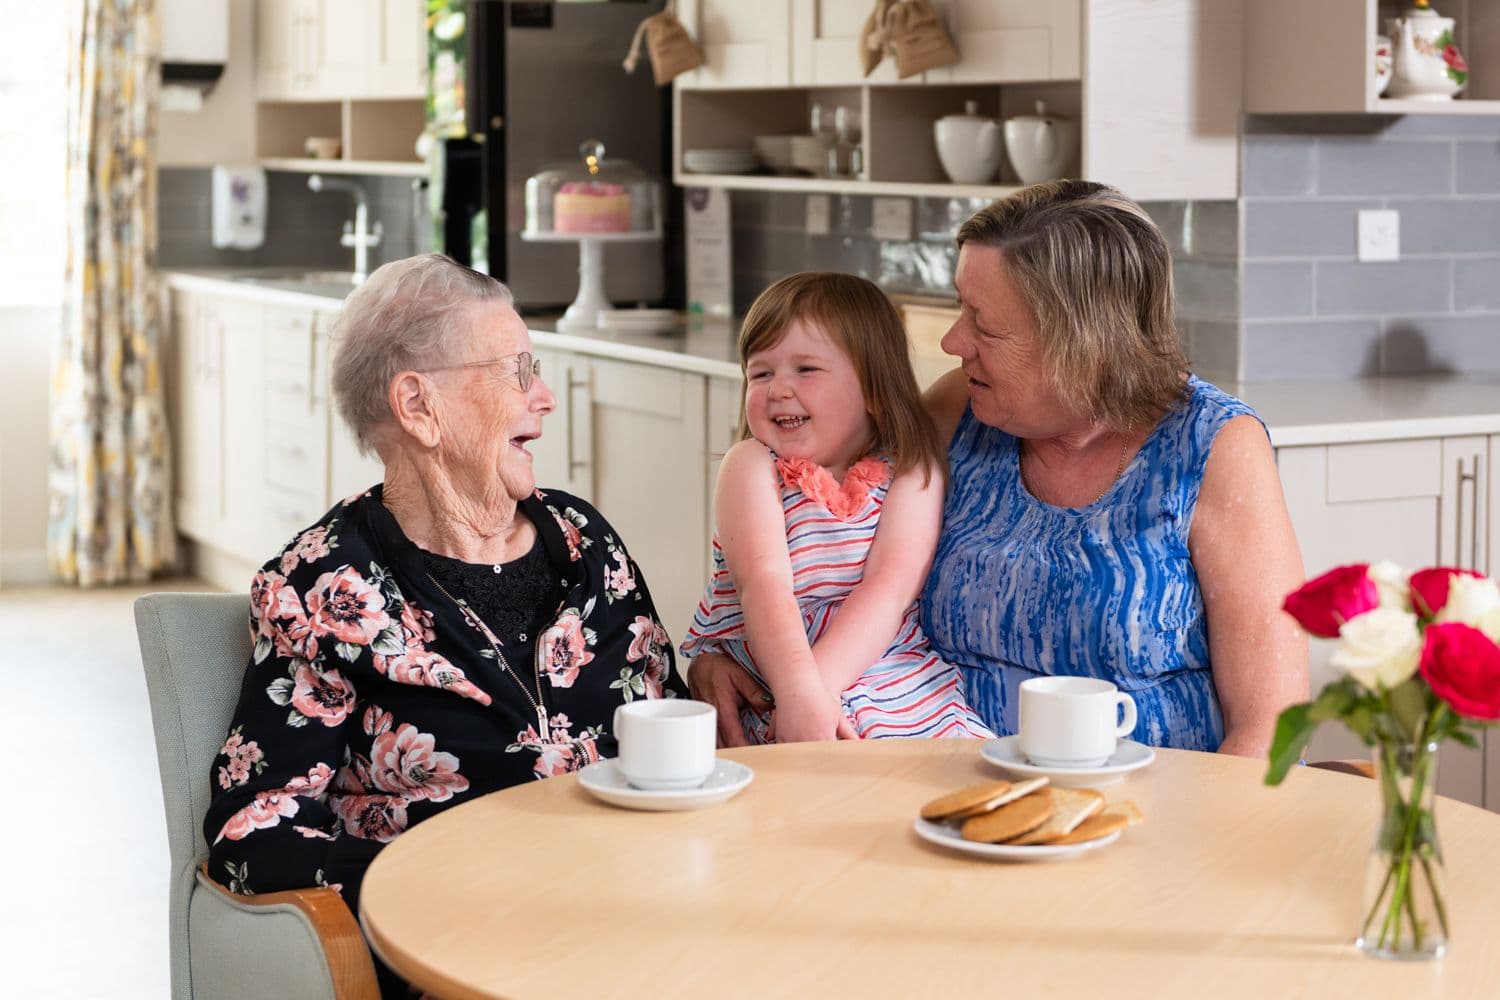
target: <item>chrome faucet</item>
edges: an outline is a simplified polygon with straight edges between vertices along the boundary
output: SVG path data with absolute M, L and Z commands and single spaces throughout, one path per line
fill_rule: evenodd
M 354 271 L 352 279 L 354 284 L 362 283 L 368 275 L 368 250 L 380 244 L 383 233 L 382 223 L 377 220 L 371 229 L 369 222 L 368 199 L 363 187 L 355 181 L 335 178 L 325 178 L 322 174 L 314 173 L 307 178 L 310 191 L 317 192 L 339 190 L 348 192 L 354 196 L 356 204 L 354 220 L 344 222 L 340 245 L 354 248 Z

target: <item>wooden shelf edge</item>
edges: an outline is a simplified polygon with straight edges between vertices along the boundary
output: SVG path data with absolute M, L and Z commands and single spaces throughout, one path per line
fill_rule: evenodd
M 428 177 L 428 166 L 423 162 L 379 161 L 364 161 L 333 159 L 264 157 L 259 160 L 260 165 L 268 169 L 313 173 L 344 174 L 373 174 L 395 176 Z
M 1500 115 L 1500 100 L 1431 100 L 1388 98 L 1376 98 L 1367 110 L 1375 113 L 1392 114 L 1480 115 Z
M 710 187 L 723 189 L 867 195 L 891 195 L 916 197 L 971 198 L 994 200 L 1020 190 L 1020 185 L 965 185 L 931 182 L 864 181 L 840 178 L 807 178 L 753 175 L 723 175 L 701 174 L 677 171 L 673 178 L 675 184 L 684 187 Z

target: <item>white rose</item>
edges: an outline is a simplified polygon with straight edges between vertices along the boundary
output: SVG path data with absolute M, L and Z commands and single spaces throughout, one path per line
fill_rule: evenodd
M 1377 587 L 1379 606 L 1383 608 L 1392 608 L 1403 611 L 1411 611 L 1408 576 L 1402 568 L 1394 562 L 1387 560 L 1370 565 L 1367 571 L 1367 576 Z
M 1448 602 L 1435 618 L 1436 622 L 1460 622 L 1484 630 L 1480 622 L 1500 612 L 1500 589 L 1493 580 L 1460 574 L 1456 574 L 1451 578 Z
M 1330 660 L 1331 664 L 1351 675 L 1363 686 L 1372 691 L 1378 690 L 1378 686 L 1390 689 L 1405 681 L 1416 671 L 1423 645 L 1416 615 L 1411 612 L 1385 607 L 1379 607 L 1345 622 L 1340 629 L 1340 644 Z

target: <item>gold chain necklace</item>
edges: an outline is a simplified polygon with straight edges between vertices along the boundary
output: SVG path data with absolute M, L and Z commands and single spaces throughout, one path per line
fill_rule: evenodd
M 1127 464 L 1130 439 L 1127 437 L 1122 448 L 1118 464 L 1112 477 L 1096 497 L 1088 505 L 1097 504 L 1118 480 L 1123 473 Z M 1018 472 L 1023 488 L 1035 498 L 1040 500 L 1041 498 L 1027 480 L 1024 463 L 1024 442 L 1018 439 Z
M 542 743 L 550 742 L 548 715 L 542 700 L 542 686 L 539 665 L 536 678 L 536 692 L 535 697 L 500 650 L 498 640 L 485 622 L 463 601 L 456 598 L 429 573 L 428 578 L 438 590 L 458 607 L 469 623 L 484 635 L 500 665 L 515 682 L 533 708 L 538 721 L 539 736 Z M 540 651 L 540 637 L 538 637 L 538 654 Z

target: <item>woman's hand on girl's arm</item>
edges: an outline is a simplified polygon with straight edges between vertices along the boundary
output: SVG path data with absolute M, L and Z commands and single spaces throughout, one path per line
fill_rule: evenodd
M 833 739 L 837 718 L 823 693 L 823 685 L 807 639 L 801 611 L 796 598 L 777 473 L 768 449 L 752 438 L 735 444 L 724 457 L 715 491 L 715 518 L 726 565 L 739 593 L 746 635 L 757 665 L 779 706 L 781 739 Z
M 1279 713 L 1290 704 L 1308 699 L 1308 644 L 1296 622 L 1281 611 L 1282 598 L 1303 582 L 1303 567 L 1268 438 L 1259 421 L 1248 415 L 1234 418 L 1220 430 L 1210 453 L 1189 537 L 1190 554 L 1206 606 L 1211 668 L 1226 727 L 1220 752 L 1257 757 L 1267 755 Z
M 828 689 L 841 693 L 888 650 L 897 636 L 908 609 L 919 596 L 932 562 L 941 528 L 944 482 L 940 471 L 934 468 L 925 484 L 921 468 L 902 473 L 889 488 L 863 574 L 812 651 Z
M 691 661 L 687 677 L 690 694 L 693 698 L 713 705 L 716 709 L 719 744 L 724 747 L 736 747 L 748 745 L 740 720 L 740 711 L 744 706 L 769 707 L 773 702 L 771 696 L 747 670 L 724 653 L 701 653 Z

